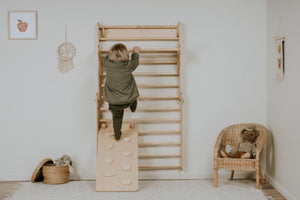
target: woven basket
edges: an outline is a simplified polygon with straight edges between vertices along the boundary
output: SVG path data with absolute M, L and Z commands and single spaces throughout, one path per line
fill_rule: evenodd
M 68 174 L 69 167 L 67 166 L 55 166 L 55 164 L 47 164 L 43 166 L 42 171 L 44 177 L 43 182 L 43 183 L 48 184 L 60 184 L 67 183 L 69 180 L 69 172 Z

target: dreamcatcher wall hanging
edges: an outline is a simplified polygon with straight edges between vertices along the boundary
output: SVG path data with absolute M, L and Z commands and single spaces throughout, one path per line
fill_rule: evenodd
M 65 26 L 65 42 L 59 45 L 58 50 L 57 48 L 58 60 L 58 69 L 61 73 L 65 73 L 69 71 L 74 68 L 74 66 L 73 59 L 76 53 L 76 49 L 74 45 L 71 43 L 67 41 L 67 29 Z

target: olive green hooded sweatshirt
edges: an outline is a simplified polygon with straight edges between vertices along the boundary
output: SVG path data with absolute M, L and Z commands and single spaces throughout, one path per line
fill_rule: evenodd
M 112 61 L 108 59 L 107 55 L 103 62 L 103 67 L 106 73 L 106 78 L 104 90 L 104 100 L 111 104 L 116 104 L 121 105 L 130 103 L 136 100 L 139 96 L 138 89 L 134 78 L 132 72 L 136 69 L 139 64 L 139 54 L 135 53 L 132 53 L 131 60 L 125 61 Z

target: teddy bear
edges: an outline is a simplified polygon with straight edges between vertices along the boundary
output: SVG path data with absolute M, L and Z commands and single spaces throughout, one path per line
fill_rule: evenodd
M 62 155 L 62 156 L 54 160 L 54 161 L 57 167 L 58 166 L 69 166 L 69 173 L 73 173 L 74 170 L 73 170 L 71 157 L 65 154 Z
M 253 124 L 242 129 L 241 133 L 241 137 L 242 141 L 237 144 L 239 145 L 232 147 L 231 147 L 229 143 L 227 144 L 225 152 L 224 150 L 221 150 L 220 152 L 221 156 L 224 158 L 240 158 L 244 159 L 255 158 L 256 156 L 256 146 L 255 142 L 257 138 L 259 135 L 259 131 L 254 128 Z

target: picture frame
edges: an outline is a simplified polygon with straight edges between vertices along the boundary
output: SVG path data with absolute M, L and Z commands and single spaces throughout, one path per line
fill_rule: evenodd
M 38 15 L 37 11 L 33 10 L 27 11 L 8 11 L 8 34 L 9 40 L 37 40 L 38 38 Z

